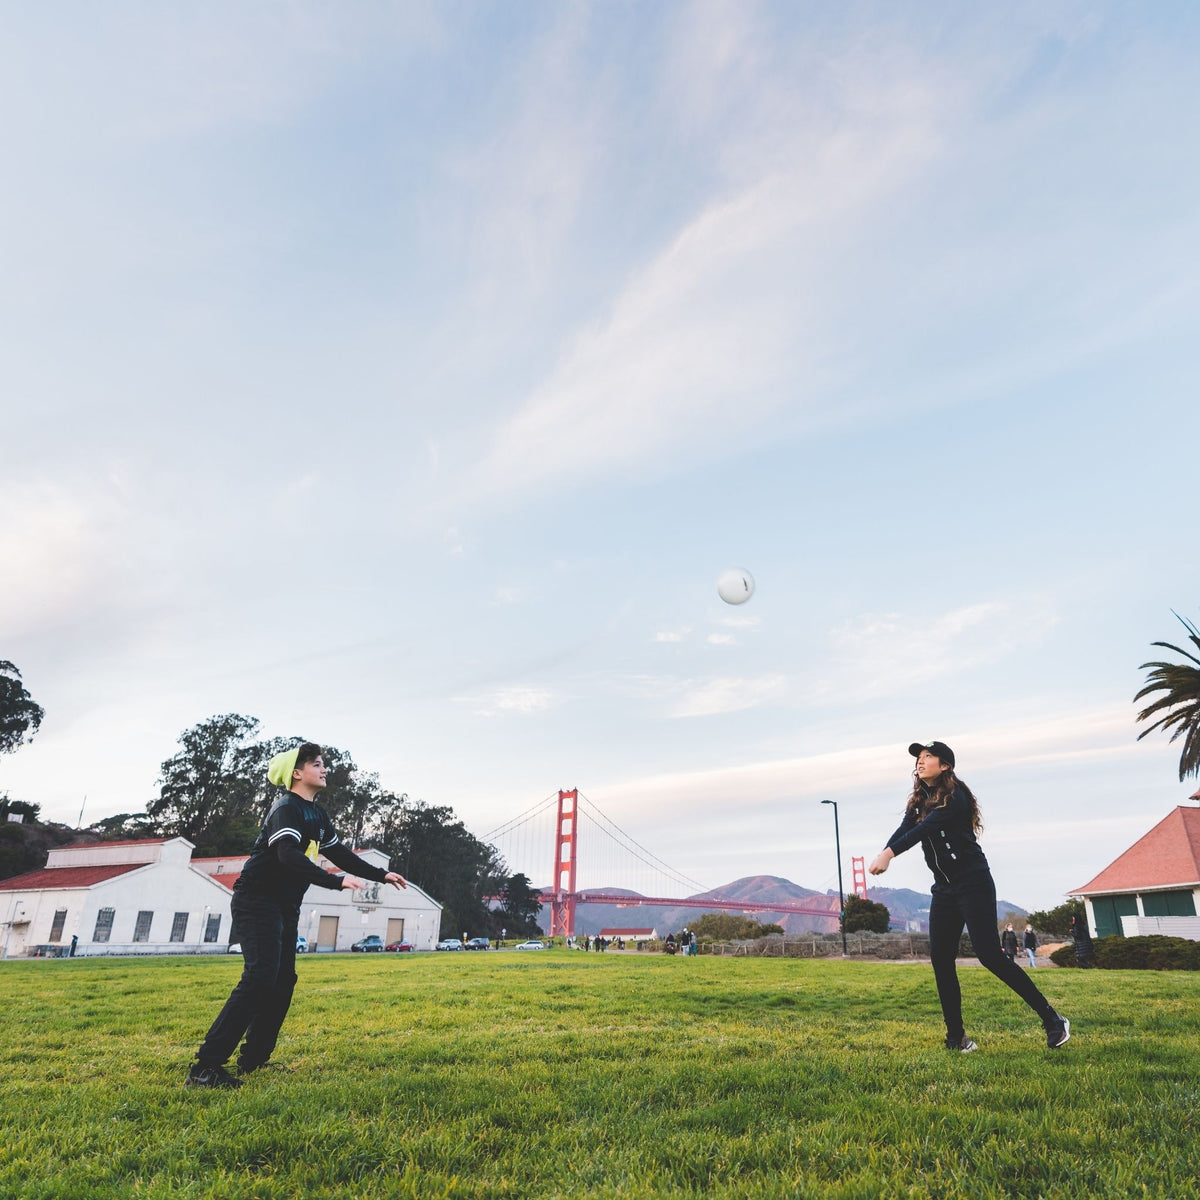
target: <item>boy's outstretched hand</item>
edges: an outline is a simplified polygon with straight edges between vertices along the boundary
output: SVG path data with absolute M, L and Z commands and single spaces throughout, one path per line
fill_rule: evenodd
M 398 872 L 388 872 L 385 876 L 385 882 L 389 883 L 398 889 L 407 888 L 407 881 Z

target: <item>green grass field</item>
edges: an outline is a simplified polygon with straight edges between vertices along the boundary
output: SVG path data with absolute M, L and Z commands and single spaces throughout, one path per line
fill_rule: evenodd
M 177 1197 L 814 1197 L 1199 1197 L 1200 977 L 1192 973 L 1038 971 L 1038 981 L 1073 1024 L 1072 1042 L 1051 1053 L 1033 1014 L 981 968 L 962 968 L 967 1027 L 982 1049 L 969 1057 L 946 1053 L 930 969 L 910 964 L 555 953 L 310 957 L 299 962 L 300 985 L 276 1056 L 291 1072 L 262 1072 L 238 1092 L 186 1091 L 181 1082 L 196 1045 L 240 972 L 240 959 L 19 961 L 0 964 L 4 1095 L 0 1196 L 8 1198 Z

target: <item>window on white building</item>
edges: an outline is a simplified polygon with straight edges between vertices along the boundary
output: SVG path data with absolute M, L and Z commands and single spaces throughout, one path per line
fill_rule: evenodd
M 57 942 L 61 940 L 67 914 L 67 910 L 56 910 L 50 932 L 49 937 L 49 942 Z
M 212 914 L 208 916 L 203 939 L 205 943 L 216 943 L 218 940 L 221 921 L 221 914 Z
M 154 912 L 143 910 L 138 912 L 133 937 L 133 942 L 148 942 Z
M 186 912 L 176 912 L 174 915 L 169 941 L 173 942 L 181 942 L 185 941 L 189 914 Z
M 107 943 L 110 939 L 115 913 L 115 908 L 101 908 L 98 912 L 93 938 L 95 943 Z

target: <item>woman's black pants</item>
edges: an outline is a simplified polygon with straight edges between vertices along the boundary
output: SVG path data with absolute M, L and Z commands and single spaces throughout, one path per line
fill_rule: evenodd
M 231 935 L 241 944 L 245 970 L 196 1054 L 200 1067 L 224 1065 L 244 1035 L 245 1039 L 238 1060 L 240 1068 L 253 1070 L 265 1063 L 273 1051 L 297 981 L 295 961 L 299 906 L 260 896 L 235 893 L 231 905 L 232 917 Z
M 930 954 L 948 1039 L 960 1039 L 964 1033 L 961 1005 L 961 992 L 956 971 L 956 960 L 962 933 L 965 926 L 978 961 L 1015 992 L 1045 1021 L 1054 1014 L 1054 1010 L 1026 973 L 1005 955 L 1001 947 L 997 925 L 995 884 L 989 872 L 954 887 L 933 891 L 929 920 Z

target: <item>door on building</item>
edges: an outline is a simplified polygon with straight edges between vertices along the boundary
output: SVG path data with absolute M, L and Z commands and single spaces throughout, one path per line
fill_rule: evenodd
M 397 942 L 403 941 L 404 937 L 405 918 L 389 918 L 387 921 L 387 927 L 385 941 L 385 946 Z
M 339 917 L 322 915 L 319 919 L 316 950 L 326 950 L 331 951 L 336 949 Z
M 1136 916 L 1138 912 L 1136 896 L 1130 895 L 1092 897 L 1092 906 L 1095 919 L 1096 937 L 1123 936 L 1123 928 L 1120 918 L 1124 916 Z

